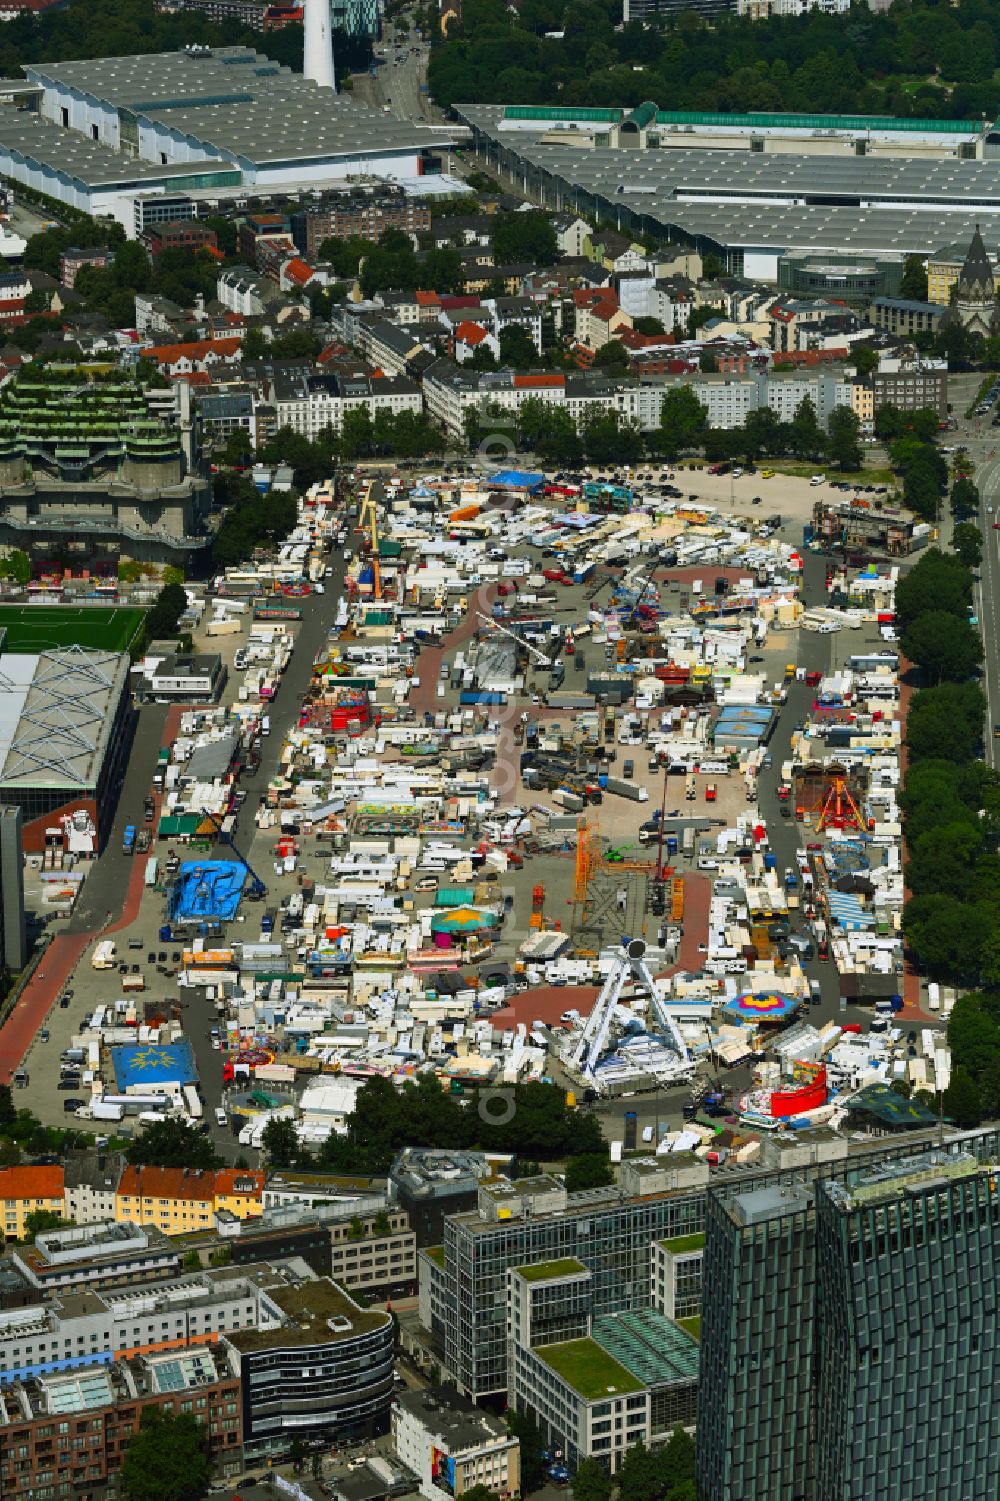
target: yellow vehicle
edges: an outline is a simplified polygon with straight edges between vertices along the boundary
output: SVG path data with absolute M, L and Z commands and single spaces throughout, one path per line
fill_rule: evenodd
M 766 468 L 761 471 L 762 478 L 769 479 L 775 476 L 775 471 L 770 468 Z
M 786 663 L 784 670 L 784 677 L 786 681 L 793 680 L 796 676 L 796 665 L 793 663 Z

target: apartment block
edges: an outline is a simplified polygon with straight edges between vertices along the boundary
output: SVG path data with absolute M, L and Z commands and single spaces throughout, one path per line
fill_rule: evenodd
M 334 1280 L 353 1293 L 383 1291 L 409 1286 L 416 1282 L 416 1239 L 403 1210 L 389 1210 L 383 1217 L 371 1216 L 359 1220 L 361 1235 L 356 1234 L 358 1226 L 351 1222 L 332 1222 L 329 1227 L 331 1242 L 331 1274 Z
M 64 1193 L 64 1171 L 60 1165 L 27 1165 L 14 1167 L 0 1168 L 0 1223 L 3 1229 L 3 1237 L 7 1242 L 25 1239 L 28 1232 L 26 1222 L 29 1215 L 39 1211 L 45 1211 L 62 1217 Z
M 301 248 L 310 260 L 315 259 L 324 240 L 358 238 L 376 241 L 384 231 L 391 228 L 414 234 L 429 232 L 433 224 L 429 202 L 400 195 L 390 197 L 345 195 L 304 215 L 304 238 L 300 235 L 299 224 L 292 223 Z
M 0 1494 L 8 1501 L 54 1501 L 99 1492 L 110 1496 L 117 1495 L 120 1469 L 131 1438 L 148 1409 L 191 1414 L 204 1425 L 208 1454 L 224 1476 L 238 1476 L 243 1466 L 240 1391 L 230 1351 L 218 1344 L 193 1350 L 139 1358 L 85 1371 L 20 1380 L 0 1389 Z
M 395 415 L 403 411 L 422 412 L 421 388 L 404 376 L 373 376 L 303 375 L 275 381 L 278 428 L 287 427 L 312 440 L 326 428 L 341 432 L 344 416 L 350 411 L 365 410 L 373 422 L 381 410 Z
M 150 1167 L 130 1167 L 123 1172 L 116 1195 L 115 1218 L 121 1222 L 155 1226 L 166 1234 L 180 1234 L 209 1227 L 218 1211 L 225 1210 L 241 1219 L 260 1215 L 264 1174 L 256 1171 L 235 1169 L 206 1170 Z

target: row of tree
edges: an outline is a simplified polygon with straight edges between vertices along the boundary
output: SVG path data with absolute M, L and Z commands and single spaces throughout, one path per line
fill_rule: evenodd
M 935 978 L 991 987 L 1000 984 L 1000 942 L 995 919 L 1000 906 L 1000 861 L 995 850 L 1000 822 L 1000 779 L 981 759 L 986 700 L 973 675 L 981 653 L 969 652 L 966 637 L 973 633 L 968 616 L 973 581 L 968 567 L 958 558 L 931 548 L 896 587 L 896 610 L 904 652 L 919 664 L 931 684 L 915 693 L 909 705 L 906 734 L 909 762 L 901 797 L 907 845 L 907 883 L 910 894 L 902 918 L 909 949 Z M 930 638 L 936 635 L 947 638 L 955 648 L 954 658 L 944 662 Z M 961 652 L 966 652 L 968 669 L 962 677 Z
M 403 1146 L 418 1144 L 430 1148 L 477 1149 L 512 1153 L 532 1162 L 594 1158 L 587 1170 L 575 1165 L 570 1188 L 597 1186 L 609 1180 L 608 1149 L 595 1116 L 567 1107 L 564 1091 L 539 1081 L 516 1086 L 510 1092 L 454 1095 L 444 1090 L 436 1076 L 426 1075 L 397 1089 L 388 1079 L 371 1079 L 360 1092 L 345 1136 L 332 1135 L 314 1154 L 299 1145 L 292 1121 L 269 1122 L 262 1141 L 271 1167 L 317 1167 L 326 1171 L 384 1175 Z
M 777 111 L 872 113 L 914 116 L 993 117 L 992 77 L 1000 54 L 1000 21 L 984 0 L 962 0 L 951 8 L 920 0 L 876 13 L 855 9 L 833 16 L 814 8 L 806 15 L 765 21 L 725 14 L 704 21 L 691 11 L 676 10 L 655 29 L 646 21 L 623 21 L 621 0 L 523 0 L 514 12 L 500 0 L 464 0 L 460 19 L 431 51 L 429 78 L 433 97 L 443 105 L 470 102 L 633 107 L 649 98 L 666 110 Z
M 663 397 L 658 430 L 646 437 L 652 451 L 670 460 L 684 451 L 698 449 L 712 462 L 741 457 L 752 463 L 763 457 L 827 460 L 845 472 L 860 469 L 862 462 L 859 419 L 849 407 L 837 407 L 830 413 L 825 430 L 819 422 L 814 403 L 806 396 L 789 422 L 781 421 L 768 406 L 750 411 L 741 426 L 729 429 L 709 428 L 707 412 L 691 384 L 673 386 Z

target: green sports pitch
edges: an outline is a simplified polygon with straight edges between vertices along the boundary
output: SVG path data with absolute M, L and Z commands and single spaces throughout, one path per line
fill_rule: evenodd
M 36 606 L 0 605 L 0 630 L 5 631 L 4 648 L 9 652 L 23 654 L 38 653 L 48 649 L 77 645 L 84 648 L 117 652 L 127 652 L 142 627 L 145 611 L 139 608 L 40 605 Z

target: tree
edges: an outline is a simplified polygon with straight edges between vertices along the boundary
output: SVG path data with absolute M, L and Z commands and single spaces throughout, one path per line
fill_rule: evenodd
M 925 689 L 915 694 L 911 700 L 906 727 L 906 741 L 912 759 L 929 759 L 960 764 L 974 760 L 981 744 L 986 706 L 985 696 L 976 684 L 944 683 L 937 687 Z
M 12 578 L 16 583 L 24 585 L 31 581 L 32 573 L 32 565 L 29 555 L 23 551 L 15 548 L 10 550 L 7 555 L 0 559 L 0 576 Z
M 949 977 L 968 982 L 975 980 L 978 974 L 984 948 L 992 935 L 992 919 L 989 911 L 960 899 L 941 894 L 917 895 L 905 904 L 903 915 L 903 930 L 910 947 L 927 966 L 931 974 L 943 979 Z
M 964 619 L 972 597 L 972 578 L 968 570 L 956 556 L 944 553 L 939 548 L 930 548 L 922 556 L 919 562 L 899 580 L 895 595 L 895 611 L 897 619 L 903 631 L 924 611 L 945 611 Z
M 856 350 L 853 359 L 858 376 L 863 379 L 872 375 L 879 368 L 879 354 L 873 347 L 863 345 Z
M 905 260 L 900 286 L 900 297 L 907 299 L 926 303 L 928 296 L 928 281 L 926 263 L 919 255 L 908 255 Z
M 520 1440 L 520 1455 L 521 1489 L 523 1494 L 529 1494 L 541 1488 L 545 1482 L 545 1462 L 542 1456 L 544 1447 L 540 1431 L 530 1415 L 510 1408 L 506 1415 L 509 1432 Z
M 384 1210 L 379 1210 L 374 1218 L 373 1225 L 374 1232 L 379 1235 L 387 1235 L 391 1233 L 391 1222 L 388 1213 Z
M 180 619 L 188 605 L 187 595 L 183 587 L 175 582 L 169 582 L 162 587 L 146 619 L 146 633 L 148 641 L 175 636 L 178 630 Z
M 294 1164 L 299 1154 L 299 1142 L 294 1120 L 277 1118 L 268 1121 L 264 1128 L 261 1139 L 261 1146 L 270 1168 L 288 1168 Z
M 633 319 L 633 326 L 636 332 L 648 337 L 653 337 L 661 335 L 665 335 L 666 331 L 661 321 L 653 316 L 641 315 Z
M 981 564 L 983 553 L 983 538 L 980 529 L 972 523 L 962 522 L 953 527 L 952 546 L 956 554 L 967 568 L 976 568 Z
M 291 1440 L 289 1455 L 295 1473 L 300 1474 L 305 1464 L 306 1450 L 305 1444 L 301 1436 L 296 1434 Z
M 626 1452 L 617 1475 L 619 1501 L 660 1501 L 662 1490 L 660 1468 L 655 1455 L 639 1442 Z
M 140 1425 L 130 1441 L 122 1463 L 122 1484 L 126 1501 L 197 1501 L 206 1493 L 211 1473 L 203 1426 L 190 1414 L 171 1414 L 154 1407 L 143 1408 Z
M 699 370 L 703 373 L 718 373 L 718 362 L 715 353 L 708 347 L 703 347 L 699 355 Z
M 523 212 L 498 214 L 492 237 L 493 260 L 497 266 L 516 264 L 529 264 L 540 267 L 553 265 L 560 255 L 555 229 L 545 212 L 530 210 Z
M 197 1271 L 201 1269 L 201 1259 L 198 1251 L 194 1249 L 186 1251 L 182 1259 L 182 1268 L 187 1271 Z
M 26 1242 L 33 1241 L 36 1236 L 45 1232 L 62 1228 L 69 1224 L 57 1212 L 44 1209 L 36 1209 L 27 1214 L 24 1221 L 25 1234 L 24 1238 Z
M 499 333 L 500 363 L 504 365 L 511 365 L 518 369 L 535 369 L 540 363 L 540 357 L 532 339 L 526 330 L 518 324 L 512 323 L 504 326 Z
M 359 1240 L 363 1238 L 365 1233 L 363 1222 L 358 1215 L 353 1215 L 350 1221 L 349 1228 L 349 1238 L 353 1240 Z
M 980 494 L 977 486 L 965 476 L 959 476 L 954 482 L 951 492 L 951 504 L 953 515 L 957 521 L 978 513 L 980 504 Z
M 961 1065 L 953 1070 L 948 1087 L 944 1092 L 942 1106 L 944 1114 L 962 1129 L 978 1126 L 983 1118 L 980 1094 L 975 1082 L 966 1068 Z
M 815 406 L 810 397 L 805 397 L 799 404 L 789 426 L 789 440 L 792 453 L 799 458 L 815 458 L 822 454 L 824 447 L 824 436 L 818 420 Z
M 860 443 L 860 423 L 858 417 L 850 407 L 838 406 L 832 411 L 828 420 L 828 434 L 827 451 L 831 462 L 835 464 L 844 472 L 862 468 L 862 457 Z
M 614 1182 L 614 1175 L 609 1156 L 598 1153 L 590 1153 L 571 1157 L 566 1161 L 565 1184 L 567 1192 L 573 1192 L 610 1185 Z
M 606 371 L 624 374 L 628 372 L 630 363 L 628 353 L 624 345 L 620 341 L 613 339 L 596 349 L 594 356 L 594 365 Z
M 595 1458 L 585 1458 L 579 1463 L 571 1483 L 573 1501 L 610 1501 L 612 1490 L 611 1479 L 605 1467 Z
M 148 1124 L 140 1136 L 130 1143 L 127 1154 L 129 1162 L 134 1165 L 152 1165 L 164 1167 L 185 1167 L 197 1169 L 210 1169 L 220 1165 L 221 1159 L 217 1157 L 208 1137 L 194 1129 L 181 1119 L 168 1117 Z
M 979 634 L 969 622 L 944 611 L 926 611 L 913 621 L 902 637 L 903 653 L 920 668 L 930 682 L 963 682 L 970 678 L 983 661 L 983 646 Z
M 669 458 L 674 458 L 683 450 L 695 446 L 708 425 L 706 410 L 689 384 L 679 384 L 668 390 L 664 396 L 661 405 L 659 428 L 655 438 L 660 453 Z

